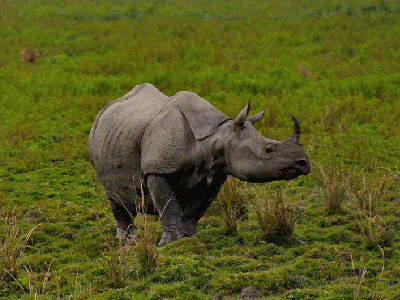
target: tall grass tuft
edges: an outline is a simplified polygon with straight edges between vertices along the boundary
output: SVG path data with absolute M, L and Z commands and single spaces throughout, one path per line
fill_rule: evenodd
M 343 202 L 349 198 L 350 194 L 350 190 L 351 182 L 353 177 L 353 173 L 344 169 L 343 164 L 339 167 L 336 166 L 335 163 L 330 160 L 328 165 L 324 167 L 316 163 L 321 173 L 323 182 L 323 186 L 321 190 L 324 200 L 328 214 L 332 215 L 340 213 L 342 210 L 342 206 Z
M 11 216 L 6 216 L 1 219 L 5 225 L 0 232 L 0 287 L 4 286 L 11 289 L 22 288 L 22 287 L 17 280 L 20 265 L 21 265 L 23 253 L 27 245 L 29 239 L 36 227 L 31 228 L 26 234 L 21 234 L 17 224 L 17 218 L 12 212 Z
M 364 265 L 364 254 L 365 256 L 364 249 L 360 255 L 359 263 L 357 269 L 352 255 L 350 251 L 352 269 L 354 273 L 354 284 L 353 299 L 356 300 L 361 299 L 365 299 L 362 294 L 362 285 L 365 279 L 368 272 L 367 268 Z M 376 278 L 376 282 L 374 290 L 371 297 L 367 299 L 378 299 L 377 295 L 379 284 L 381 283 L 383 274 L 385 269 L 385 263 L 383 263 L 381 270 L 379 274 Z M 379 249 L 381 252 L 381 256 L 384 261 L 385 258 L 384 251 L 380 246 Z
M 158 256 L 156 244 L 157 236 L 154 224 L 149 222 L 148 215 L 143 213 L 140 217 L 141 220 L 139 222 L 140 238 L 137 243 L 134 250 L 137 261 L 139 265 L 139 275 L 150 273 L 154 271 L 157 267 L 157 256 Z
M 375 175 L 373 179 L 368 181 L 366 178 L 365 170 L 367 166 L 364 166 L 358 174 L 353 177 L 351 188 L 352 196 L 355 200 L 359 210 L 361 231 L 364 237 L 364 243 L 368 248 L 385 247 L 391 246 L 395 236 L 393 231 L 386 223 L 381 216 L 378 215 L 378 204 L 385 196 L 391 187 L 393 181 L 395 180 L 394 173 L 390 175 L 384 174 Z M 377 167 L 373 169 L 375 174 L 378 173 Z
M 364 173 L 360 171 L 360 174 L 356 177 L 351 186 L 353 198 L 355 199 L 358 205 L 360 210 L 368 214 L 371 219 L 377 214 L 377 208 L 379 200 L 383 198 L 390 186 L 393 179 L 392 177 L 385 174 L 377 178 L 369 182 L 366 181 L 366 177 Z
M 360 220 L 361 232 L 364 237 L 364 243 L 367 248 L 372 249 L 379 247 L 391 247 L 394 240 L 396 236 L 393 230 L 389 226 L 383 219 L 383 218 L 377 215 L 371 217 L 370 214 L 365 214 L 360 211 Z
M 229 176 L 226 181 L 222 187 L 220 192 L 217 198 L 217 203 L 220 208 L 221 213 L 224 221 L 225 227 L 225 231 L 227 235 L 233 235 L 237 234 L 237 225 L 240 221 L 243 216 L 243 212 L 244 202 L 241 192 L 243 185 L 243 183 L 233 177 Z
M 107 284 L 112 288 L 124 288 L 133 271 L 133 266 L 132 259 L 133 255 L 132 247 L 125 245 L 121 242 L 119 244 L 116 248 L 109 242 L 106 239 L 105 242 L 108 252 L 102 255 L 106 262 L 106 266 Z
M 152 272 L 157 266 L 157 251 L 156 244 L 157 236 L 154 225 L 149 222 L 146 212 L 146 204 L 143 189 L 141 195 L 143 196 L 135 195 L 135 202 L 137 210 L 137 215 L 135 219 L 137 222 L 137 226 L 136 231 L 128 241 L 119 241 L 118 247 L 112 246 L 105 238 L 105 242 L 108 250 L 108 253 L 104 255 L 108 267 L 108 271 L 107 275 L 109 284 L 112 288 L 121 288 L 125 287 L 133 276 L 139 276 Z
M 139 200 L 136 204 L 138 214 L 137 219 L 139 220 L 138 225 L 138 231 L 140 234 L 140 238 L 136 241 L 135 254 L 140 267 L 139 271 L 145 274 L 153 271 L 157 266 L 157 249 L 156 245 L 157 235 L 154 224 L 149 222 L 149 216 L 145 212 L 147 211 L 147 207 L 146 202 L 144 196 L 143 186 L 141 186 L 141 196 L 136 198 Z
M 35 296 L 35 300 L 38 295 L 43 295 L 45 292 L 51 273 L 50 271 L 52 263 L 55 261 L 53 259 L 48 266 L 46 271 L 42 273 L 42 272 L 38 273 L 33 270 L 29 263 L 24 264 L 24 267 L 26 272 L 28 276 L 28 284 L 29 294 Z M 58 294 L 59 294 L 59 289 L 57 290 Z
M 272 189 L 270 184 L 270 189 L 261 195 L 259 191 L 252 190 L 252 195 L 249 207 L 250 212 L 254 215 L 258 225 L 263 233 L 263 239 L 273 242 L 280 242 L 284 241 L 294 233 L 295 225 L 298 219 L 295 210 L 290 206 L 285 203 L 285 195 L 283 190 L 276 190 Z

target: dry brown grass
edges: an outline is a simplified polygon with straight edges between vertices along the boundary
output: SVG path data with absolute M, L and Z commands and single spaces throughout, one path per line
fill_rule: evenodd
M 106 262 L 107 270 L 108 284 L 114 288 L 124 288 L 130 281 L 134 277 L 140 276 L 144 274 L 152 272 L 157 266 L 157 249 L 156 244 L 157 238 L 157 234 L 154 223 L 149 220 L 150 216 L 145 213 L 146 209 L 146 204 L 144 196 L 136 195 L 135 200 L 137 211 L 136 221 L 137 225 L 135 232 L 129 240 L 125 241 L 120 241 L 117 247 L 113 246 L 106 238 L 105 241 L 108 251 L 103 255 Z M 142 195 L 144 194 L 142 189 Z
M 353 299 L 356 300 L 361 299 L 365 299 L 362 294 L 362 285 L 365 279 L 368 272 L 367 268 L 365 266 L 364 257 L 365 253 L 362 250 L 359 260 L 357 268 L 352 255 L 350 251 L 352 269 L 354 273 L 354 280 Z M 367 298 L 369 299 L 378 299 L 377 294 L 379 285 L 381 282 L 382 278 L 385 268 L 385 263 L 383 263 L 380 273 L 376 276 L 376 280 L 375 287 L 372 293 L 372 297 Z M 379 246 L 380 253 L 381 251 L 381 256 L 383 260 L 385 259 L 384 250 Z
M 283 241 L 294 233 L 295 225 L 298 219 L 295 210 L 290 206 L 285 203 L 285 193 L 281 190 L 277 190 L 272 187 L 274 187 L 271 183 L 270 189 L 262 192 L 260 191 L 251 190 L 251 200 L 249 210 L 253 214 L 260 229 L 262 230 L 264 239 L 274 242 L 279 242 Z
M 363 233 L 365 245 L 370 248 L 391 246 L 395 236 L 393 231 L 390 227 L 379 214 L 378 210 L 379 206 L 379 202 L 383 201 L 396 179 L 394 173 L 385 171 L 382 173 L 377 166 L 372 166 L 375 175 L 372 179 L 367 180 L 367 175 L 366 168 L 371 166 L 364 166 L 359 173 L 355 173 L 351 181 L 351 194 L 359 211 L 361 232 Z
M 386 247 L 390 247 L 395 239 L 395 233 L 391 227 L 387 224 L 381 216 L 377 215 L 371 217 L 370 214 L 367 214 L 360 212 L 360 221 L 361 231 L 364 237 L 364 243 L 367 248 Z
M 242 209 L 244 206 L 244 200 L 241 192 L 244 184 L 237 179 L 229 176 L 226 181 L 222 187 L 220 192 L 217 198 L 217 204 L 220 208 L 221 213 L 224 221 L 225 226 L 225 230 L 228 235 L 233 235 L 237 233 L 237 226 L 243 216 Z
M 369 215 L 372 219 L 377 213 L 378 202 L 384 197 L 393 181 L 393 176 L 385 174 L 378 176 L 375 175 L 373 180 L 368 181 L 367 183 L 366 176 L 363 171 L 364 167 L 361 172 L 352 180 L 351 188 L 353 197 L 356 201 L 358 205 L 360 210 Z
M 157 234 L 154 222 L 151 222 L 148 220 L 149 216 L 143 213 L 140 217 L 139 226 L 139 233 L 140 237 L 135 247 L 134 251 L 137 261 L 139 265 L 139 272 L 150 273 L 157 267 L 157 258 L 158 254 L 156 244 L 157 238 Z
M 4 224 L 4 226 L 0 232 L 0 287 L 3 285 L 9 288 L 13 288 L 17 287 L 22 288 L 17 279 L 20 271 L 19 269 L 22 262 L 22 256 L 29 239 L 36 227 L 31 228 L 27 233 L 20 233 L 19 227 L 17 223 L 17 218 L 13 210 L 10 215 L 0 218 Z
M 157 246 L 156 248 L 157 235 L 154 223 L 149 223 L 150 216 L 143 212 L 147 211 L 146 202 L 144 196 L 143 186 L 141 186 L 141 192 L 142 196 L 137 198 L 140 200 L 137 204 L 137 209 L 138 228 L 137 228 L 140 238 L 136 240 L 135 255 L 140 267 L 140 271 L 145 273 L 152 272 L 157 266 Z
M 351 192 L 350 188 L 351 186 L 352 178 L 354 177 L 353 172 L 344 169 L 343 163 L 339 168 L 331 159 L 328 164 L 325 166 L 315 163 L 319 169 L 322 176 L 323 186 L 321 189 L 321 192 L 324 198 L 324 201 L 328 214 L 337 214 L 341 212 L 343 203 L 350 198 Z

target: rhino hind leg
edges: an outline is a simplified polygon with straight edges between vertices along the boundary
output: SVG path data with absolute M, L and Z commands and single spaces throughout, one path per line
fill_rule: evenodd
M 196 237 L 197 229 L 197 225 L 199 220 L 204 214 L 209 205 L 208 201 L 202 202 L 198 201 L 190 205 L 189 205 L 183 210 L 182 219 L 182 233 L 183 237 L 192 238 Z
M 155 206 L 160 216 L 161 221 L 163 229 L 163 234 L 158 246 L 159 247 L 177 240 L 182 237 L 182 225 L 181 218 L 182 212 L 179 204 L 174 193 L 167 180 L 167 179 L 161 176 L 149 175 L 147 179 L 147 185 L 148 187 Z
M 182 218 L 182 233 L 183 237 L 192 238 L 196 237 L 197 229 L 197 225 L 200 218 L 204 216 L 205 212 L 214 200 L 214 197 L 207 198 L 199 200 L 192 204 L 187 206 L 183 211 Z
M 182 236 L 188 238 L 193 238 L 196 236 L 197 232 L 197 224 L 198 220 L 194 220 L 190 219 L 182 222 Z
M 122 204 L 117 202 L 110 198 L 109 199 L 110 203 L 113 214 L 117 224 L 117 230 L 116 237 L 123 241 L 134 241 L 135 236 L 134 227 L 134 219 L 137 212 L 133 213 L 126 207 Z

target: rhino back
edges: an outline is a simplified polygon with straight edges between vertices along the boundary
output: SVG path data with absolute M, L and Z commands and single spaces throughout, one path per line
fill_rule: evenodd
M 108 104 L 97 116 L 90 133 L 88 146 L 89 156 L 101 182 L 109 196 L 127 200 L 132 198 L 132 194 L 140 185 L 141 176 L 140 153 L 139 143 L 142 133 L 151 121 L 162 109 L 168 102 L 168 97 L 163 94 L 150 84 L 143 84 L 136 87 L 130 92 L 124 96 Z M 135 178 L 135 184 L 133 178 Z

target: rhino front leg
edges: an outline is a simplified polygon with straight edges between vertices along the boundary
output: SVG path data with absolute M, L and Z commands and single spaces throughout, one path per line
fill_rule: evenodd
M 132 240 L 134 236 L 134 224 L 133 222 L 137 212 L 131 213 L 125 205 L 116 201 L 111 198 L 109 198 L 110 203 L 113 214 L 117 223 L 117 232 L 116 237 L 121 240 L 126 241 Z
M 196 236 L 197 230 L 197 225 L 200 218 L 204 216 L 205 212 L 215 199 L 227 177 L 223 172 L 215 177 L 213 182 L 210 186 L 197 188 L 192 194 L 193 195 L 189 205 L 188 205 L 183 209 L 182 222 L 182 233 L 184 237 L 192 238 Z
M 158 246 L 159 247 L 177 240 L 183 235 L 181 233 L 182 229 L 181 216 L 182 214 L 180 206 L 172 189 L 170 185 L 165 177 L 153 175 L 149 175 L 147 178 L 147 185 L 150 192 L 151 197 L 158 212 L 159 213 L 163 228 L 163 234 Z

